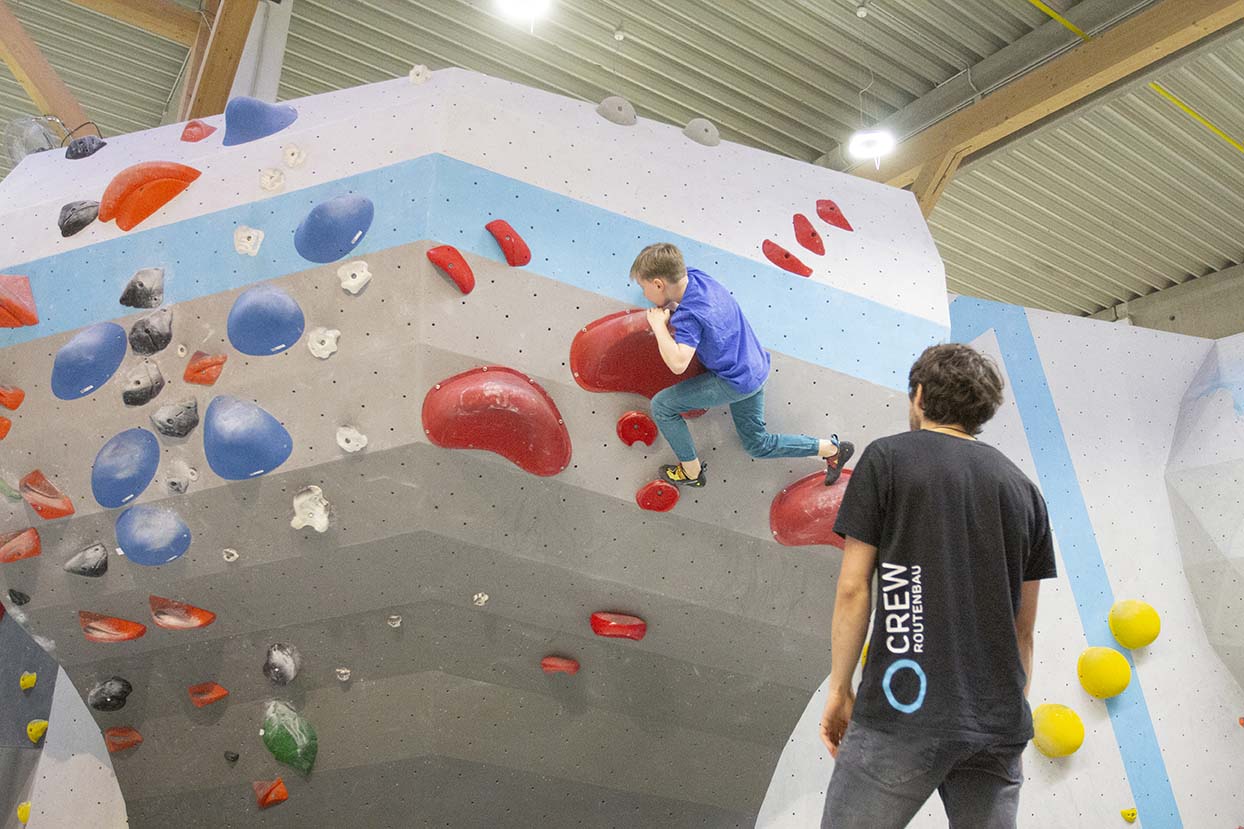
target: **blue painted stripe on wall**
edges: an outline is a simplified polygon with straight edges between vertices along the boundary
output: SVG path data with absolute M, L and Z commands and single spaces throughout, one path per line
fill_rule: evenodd
M 117 303 L 125 283 L 138 268 L 154 266 L 166 267 L 166 303 L 176 303 L 316 267 L 299 256 L 293 246 L 294 229 L 314 204 L 341 193 L 363 193 L 376 203 L 376 219 L 352 257 L 424 239 L 437 239 L 501 262 L 501 252 L 482 226 L 493 217 L 506 218 L 530 243 L 534 253 L 531 271 L 629 303 L 643 304 L 641 291 L 627 280 L 629 265 L 641 246 L 655 240 L 672 240 L 683 248 L 690 264 L 707 270 L 732 289 L 767 348 L 904 392 L 907 368 L 924 346 L 946 339 L 944 326 L 611 212 L 442 155 L 430 155 L 305 189 L 278 195 L 167 226 L 138 231 L 98 244 L 5 269 L 30 276 L 42 322 L 37 327 L 0 330 L 0 347 L 71 330 L 132 312 Z M 236 253 L 232 233 L 239 224 L 264 230 L 265 237 L 256 258 Z M 178 198 L 194 198 L 194 186 Z
M 991 329 L 996 333 L 1062 556 L 1065 574 L 1072 588 L 1088 644 L 1119 648 L 1108 627 L 1108 615 L 1114 596 L 1044 370 L 1025 309 L 960 296 L 950 306 L 953 340 L 967 343 Z M 1141 678 L 1129 650 L 1122 650 L 1134 670 L 1132 681 L 1124 693 L 1105 702 L 1137 808 L 1147 829 L 1176 829 L 1183 825 L 1141 685 Z

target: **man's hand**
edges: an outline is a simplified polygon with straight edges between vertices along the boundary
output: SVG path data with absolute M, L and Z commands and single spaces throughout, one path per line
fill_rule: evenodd
M 837 758 L 839 746 L 846 732 L 853 710 L 855 699 L 854 693 L 850 691 L 838 692 L 831 690 L 828 698 L 826 707 L 820 722 L 820 734 L 823 741 L 833 758 Z
M 657 333 L 668 331 L 668 325 L 670 317 L 670 312 L 667 308 L 661 307 L 648 308 L 646 312 L 647 321 L 654 332 Z

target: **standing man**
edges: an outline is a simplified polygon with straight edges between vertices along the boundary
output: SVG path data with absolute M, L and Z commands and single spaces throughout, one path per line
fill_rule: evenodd
M 826 799 L 822 829 L 883 829 L 905 827 L 936 789 L 942 798 L 951 826 L 972 829 L 1014 828 L 1023 775 L 1020 756 L 1033 732 L 1027 693 L 1032 671 L 1033 635 L 1040 580 L 1055 577 L 1056 567 L 1045 503 L 1038 489 L 1006 456 L 975 438 L 1001 404 L 1003 383 L 993 362 L 967 345 L 945 344 L 926 349 L 909 373 L 910 432 L 879 439 L 865 449 L 847 487 L 834 530 L 846 539 L 832 623 L 832 668 L 820 735 L 836 760 Z M 851 681 L 868 630 L 874 573 L 879 578 L 871 644 L 857 699 Z

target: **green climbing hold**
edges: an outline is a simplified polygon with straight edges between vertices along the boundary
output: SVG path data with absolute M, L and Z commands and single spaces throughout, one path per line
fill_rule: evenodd
M 317 735 L 312 725 L 286 702 L 274 700 L 268 703 L 265 713 L 264 725 L 261 734 L 265 745 L 276 760 L 308 774 L 314 765 L 318 747 Z

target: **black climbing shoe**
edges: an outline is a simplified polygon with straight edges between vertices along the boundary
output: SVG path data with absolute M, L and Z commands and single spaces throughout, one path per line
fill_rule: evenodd
M 705 475 L 706 465 L 702 463 L 699 477 L 692 479 L 687 475 L 681 464 L 671 465 L 662 465 L 661 470 L 661 479 L 676 485 L 702 488 L 707 484 Z
M 830 441 L 839 449 L 835 455 L 826 459 L 827 469 L 824 482 L 825 486 L 829 486 L 837 482 L 846 464 L 854 454 L 854 445 L 849 441 L 839 441 L 838 436 L 833 434 Z

